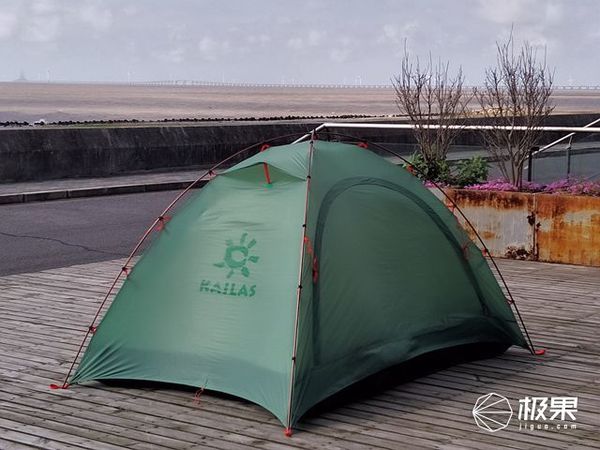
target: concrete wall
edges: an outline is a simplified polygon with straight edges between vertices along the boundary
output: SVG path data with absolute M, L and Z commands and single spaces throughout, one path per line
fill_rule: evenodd
M 49 127 L 0 130 L 0 182 L 54 179 L 72 177 L 98 177 L 143 171 L 199 167 L 213 164 L 247 146 L 275 137 L 294 133 L 298 135 L 315 127 L 315 123 L 284 123 L 242 124 L 218 124 L 191 126 L 178 126 L 98 127 L 77 128 L 73 127 Z M 288 137 L 279 143 L 288 143 L 292 137 Z
M 101 125 L 56 127 L 50 126 L 35 128 L 0 129 L 0 182 L 40 180 L 74 177 L 99 177 L 143 171 L 183 168 L 192 168 L 214 164 L 244 147 L 275 137 L 294 133 L 298 135 L 316 127 L 321 121 L 281 121 L 277 122 L 216 123 L 173 125 L 146 125 L 111 127 Z M 396 151 L 408 148 L 409 154 L 415 141 L 410 132 L 394 130 L 374 130 L 342 129 L 334 131 L 355 136 L 360 139 L 381 143 Z M 585 115 L 552 116 L 547 124 L 571 126 L 583 125 L 593 120 L 597 116 Z M 456 145 L 481 145 L 480 136 L 472 131 L 459 134 Z M 545 136 L 546 142 L 560 136 L 560 132 Z M 278 143 L 289 143 L 294 137 L 289 136 Z M 477 119 L 471 119 L 470 123 L 483 123 Z

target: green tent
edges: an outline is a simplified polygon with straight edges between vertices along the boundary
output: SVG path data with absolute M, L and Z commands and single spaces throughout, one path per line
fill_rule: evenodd
M 362 147 L 322 140 L 268 148 L 222 173 L 191 197 L 167 224 L 130 273 L 97 329 L 70 384 L 102 379 L 152 380 L 194 386 L 227 393 L 255 402 L 273 413 L 289 430 L 309 408 L 351 384 L 385 368 L 434 350 L 474 343 L 527 346 L 513 313 L 480 251 L 466 235 L 451 212 L 410 173 Z

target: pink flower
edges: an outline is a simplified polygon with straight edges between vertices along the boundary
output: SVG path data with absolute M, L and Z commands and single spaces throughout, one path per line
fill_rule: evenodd
M 570 179 L 563 179 L 545 185 L 538 183 L 524 181 L 520 190 L 515 186 L 503 180 L 490 180 L 484 183 L 467 186 L 464 189 L 482 191 L 531 192 L 542 192 L 552 194 L 559 193 L 564 194 L 600 196 L 600 181 L 585 181 Z
M 468 186 L 464 188 L 470 190 L 491 191 L 519 191 L 514 185 L 503 180 L 490 180 L 486 182 Z

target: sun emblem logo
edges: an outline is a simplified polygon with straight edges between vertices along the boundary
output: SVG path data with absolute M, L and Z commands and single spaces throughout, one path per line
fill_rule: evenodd
M 250 271 L 248 267 L 248 263 L 258 263 L 259 257 L 251 254 L 252 248 L 256 245 L 257 241 L 253 238 L 247 243 L 248 233 L 243 233 L 239 240 L 239 243 L 235 243 L 231 240 L 227 240 L 225 254 L 223 261 L 213 264 L 217 267 L 230 269 L 227 275 L 228 280 L 237 270 L 245 277 L 250 277 Z

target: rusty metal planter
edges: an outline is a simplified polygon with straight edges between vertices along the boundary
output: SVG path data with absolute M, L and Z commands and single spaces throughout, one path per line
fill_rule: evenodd
M 455 201 L 477 230 L 488 247 L 493 256 L 596 266 L 600 266 L 600 197 L 596 197 L 550 194 L 491 191 L 476 191 L 457 189 L 447 189 L 446 193 Z M 473 234 L 460 215 L 456 213 L 466 230 Z M 445 203 L 450 207 L 450 201 Z

